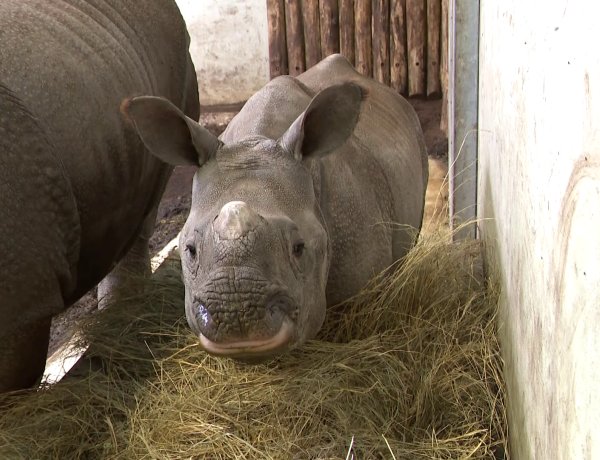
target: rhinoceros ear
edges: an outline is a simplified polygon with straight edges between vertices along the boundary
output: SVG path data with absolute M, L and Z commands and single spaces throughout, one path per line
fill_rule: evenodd
M 305 111 L 297 118 L 283 135 L 280 142 L 287 150 L 291 151 L 298 160 L 308 156 L 317 157 L 325 155 L 342 145 L 352 133 L 358 120 L 362 101 L 366 90 L 353 83 L 345 83 L 326 88 L 317 94 L 312 100 Z
M 163 98 L 148 96 L 142 96 L 124 100 L 121 107 L 121 111 L 128 119 L 132 121 L 141 139 L 150 152 L 164 162 L 174 165 L 196 165 L 200 166 L 215 154 L 221 143 L 213 134 L 188 117 L 169 101 Z

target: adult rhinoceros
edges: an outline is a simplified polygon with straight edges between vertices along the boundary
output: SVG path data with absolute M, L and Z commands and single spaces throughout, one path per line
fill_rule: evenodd
M 414 242 L 415 232 L 421 225 L 427 176 L 427 158 L 419 122 L 410 105 L 394 91 L 357 73 L 345 58 L 335 54 L 296 78 L 282 76 L 273 80 L 251 98 L 218 140 L 163 98 L 137 97 L 129 101 L 125 109 L 151 153 L 172 164 L 190 164 L 200 166 L 194 178 L 191 212 L 180 237 L 187 320 L 209 353 L 244 358 L 262 357 L 293 348 L 317 333 L 324 319 L 326 306 L 341 302 L 357 292 L 373 276 L 404 255 Z
M 157 205 L 172 167 L 149 155 L 131 125 L 124 121 L 119 109 L 122 99 L 137 94 L 150 94 L 167 98 L 191 118 L 196 119 L 199 111 L 196 76 L 188 51 L 189 40 L 183 20 L 173 0 L 2 0 L 0 7 L 0 392 L 32 385 L 43 372 L 51 317 L 76 300 L 103 278 L 122 257 L 127 269 L 142 270 L 148 261 L 147 240 L 152 231 Z M 103 283 L 102 293 L 120 280 L 116 273 Z

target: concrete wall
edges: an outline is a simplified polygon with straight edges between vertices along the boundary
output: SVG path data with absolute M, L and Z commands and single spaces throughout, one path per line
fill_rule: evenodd
M 481 224 L 482 235 L 488 242 L 490 259 L 494 258 L 502 280 L 501 331 L 509 386 L 510 432 L 513 443 L 513 459 L 599 459 L 600 454 L 600 51 L 599 2 L 595 0 L 553 0 L 525 2 L 521 0 L 483 0 L 481 6 L 479 129 L 479 217 L 489 219 Z
M 233 104 L 245 101 L 269 80 L 268 37 L 266 0 L 176 0 L 186 21 L 191 38 L 190 50 L 198 76 L 201 106 Z

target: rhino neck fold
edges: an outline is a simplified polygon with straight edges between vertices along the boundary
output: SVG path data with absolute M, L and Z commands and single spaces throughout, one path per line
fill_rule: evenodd
M 327 241 L 327 270 L 328 272 L 331 261 L 331 255 L 332 251 L 330 233 L 327 224 L 327 220 L 323 210 L 327 209 L 325 205 L 328 199 L 328 193 L 326 185 L 323 179 L 325 172 L 325 167 L 321 159 L 307 159 L 307 167 L 311 175 L 315 197 L 315 213 L 319 221 L 325 230 L 328 236 Z

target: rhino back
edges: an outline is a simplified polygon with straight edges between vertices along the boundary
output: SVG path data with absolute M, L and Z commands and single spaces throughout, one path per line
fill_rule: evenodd
M 12 89 L 44 127 L 70 182 L 81 222 L 81 240 L 76 297 L 97 282 L 126 251 L 137 234 L 144 216 L 157 202 L 171 170 L 146 152 L 140 141 L 119 113 L 119 105 L 124 98 L 139 94 L 149 94 L 167 97 L 194 119 L 198 116 L 197 90 L 194 70 L 187 52 L 188 38 L 184 23 L 174 2 L 146 0 L 20 0 L 0 3 L 0 80 Z
M 425 143 L 418 117 L 410 104 L 392 89 L 360 74 L 354 68 L 343 56 L 334 53 L 296 78 L 316 93 L 327 87 L 346 82 L 354 82 L 367 89 L 367 102 L 363 107 L 359 121 L 354 133 L 362 143 L 370 147 L 373 153 L 384 166 L 387 171 L 394 172 L 404 171 L 409 168 L 406 175 L 412 174 L 421 179 L 422 187 L 426 187 L 428 176 L 428 161 Z M 413 162 L 414 157 L 419 157 L 420 162 Z
M 372 276 L 405 255 L 414 242 L 415 233 L 407 230 L 407 226 L 419 230 L 422 220 L 424 197 L 428 175 L 427 156 L 423 135 L 417 116 L 408 102 L 389 88 L 360 74 L 341 55 L 332 55 L 296 78 L 316 93 L 327 87 L 346 82 L 355 82 L 367 90 L 357 125 L 351 138 L 338 152 L 325 158 L 322 162 L 321 182 L 323 211 L 329 226 L 333 249 L 333 254 L 328 285 L 328 302 L 336 303 L 354 294 L 355 286 L 362 286 Z
M 336 150 L 320 159 L 310 160 L 305 164 L 311 172 L 330 240 L 332 255 L 327 285 L 327 304 L 335 304 L 349 298 L 373 276 L 404 255 L 414 242 L 415 232 L 407 230 L 407 226 L 418 230 L 421 225 L 425 190 L 427 179 L 427 157 L 423 136 L 418 119 L 409 103 L 389 88 L 361 75 L 341 55 L 332 55 L 296 78 L 285 76 L 274 79 L 251 98 L 221 136 L 221 140 L 227 144 L 252 136 L 262 136 L 277 140 L 306 108 L 315 94 L 327 87 L 348 82 L 355 82 L 366 90 L 358 122 L 350 138 Z

